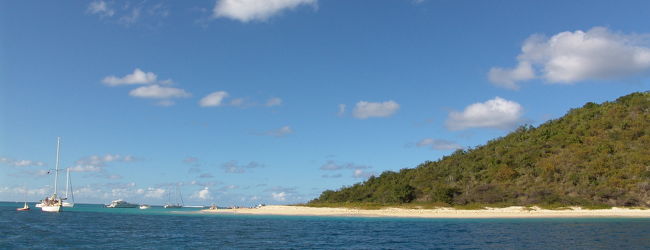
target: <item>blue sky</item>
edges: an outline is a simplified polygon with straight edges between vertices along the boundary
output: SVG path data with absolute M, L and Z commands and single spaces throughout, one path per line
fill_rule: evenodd
M 316 197 L 324 190 L 353 184 L 382 171 L 414 167 L 425 161 L 438 159 L 460 148 L 474 147 L 511 131 L 520 124 L 541 124 L 585 103 L 607 101 L 632 92 L 649 90 L 650 52 L 649 2 L 643 1 L 439 1 L 234 0 L 209 1 L 0 1 L 0 200 L 39 200 L 53 191 L 53 176 L 44 174 L 55 165 L 56 136 L 62 136 L 62 166 L 71 169 L 77 202 L 104 203 L 120 198 L 139 203 L 164 204 L 170 191 L 179 187 L 187 204 L 249 205 L 259 203 L 278 204 L 304 202 Z

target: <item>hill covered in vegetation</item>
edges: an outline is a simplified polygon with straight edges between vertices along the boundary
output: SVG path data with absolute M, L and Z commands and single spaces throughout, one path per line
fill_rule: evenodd
M 387 171 L 376 177 L 371 177 L 365 181 L 336 191 L 326 190 L 318 198 L 311 201 L 309 205 L 324 205 L 336 203 L 368 203 L 379 204 L 430 203 L 454 205 L 480 204 L 521 205 L 559 204 L 568 205 L 650 206 L 650 92 L 631 94 L 603 104 L 587 103 L 583 107 L 570 110 L 564 117 L 549 121 L 537 127 L 523 126 L 504 137 L 489 141 L 486 145 L 466 150 L 459 150 L 435 162 L 428 161 L 412 169 L 403 169 L 398 172 Z

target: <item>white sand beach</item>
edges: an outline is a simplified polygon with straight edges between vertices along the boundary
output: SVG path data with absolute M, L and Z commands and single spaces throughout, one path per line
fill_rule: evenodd
M 387 208 L 375 210 L 356 209 L 344 208 L 333 208 L 275 205 L 263 206 L 265 207 L 255 208 L 221 209 L 213 210 L 208 209 L 199 211 L 198 213 L 248 214 L 251 215 L 275 215 L 298 216 L 339 216 L 362 217 L 393 217 L 416 218 L 556 218 L 589 217 L 641 217 L 650 218 L 650 209 L 643 209 L 621 208 L 616 207 L 609 209 L 584 209 L 577 207 L 573 207 L 565 209 L 552 210 L 535 207 L 530 208 L 517 206 L 502 208 L 488 208 L 476 210 L 462 210 L 450 208 L 420 209 Z

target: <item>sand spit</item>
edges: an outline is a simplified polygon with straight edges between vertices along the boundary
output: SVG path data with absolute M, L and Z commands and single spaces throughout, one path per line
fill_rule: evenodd
M 271 205 L 258 208 L 244 208 L 211 210 L 209 209 L 198 211 L 198 213 L 246 214 L 253 215 L 275 215 L 298 216 L 338 216 L 361 217 L 393 217 L 416 218 L 567 218 L 590 217 L 641 217 L 650 218 L 650 209 L 613 208 L 609 209 L 583 209 L 578 207 L 556 210 L 542 209 L 538 207 L 529 208 L 516 206 L 503 208 L 489 208 L 477 210 L 460 210 L 451 208 L 419 209 L 387 208 L 375 210 L 354 209 L 346 208 L 330 208 L 298 206 Z

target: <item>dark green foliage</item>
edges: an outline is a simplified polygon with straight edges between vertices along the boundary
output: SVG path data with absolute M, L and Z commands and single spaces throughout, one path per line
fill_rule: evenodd
M 403 169 L 399 173 L 388 171 L 361 183 L 335 191 L 325 191 L 310 204 L 353 202 L 363 202 L 385 204 L 394 204 L 414 202 L 444 203 L 454 205 L 489 204 L 524 205 L 538 204 L 602 206 L 650 206 L 650 92 L 631 94 L 603 104 L 587 103 L 582 108 L 570 110 L 564 117 L 544 123 L 538 127 L 524 126 L 504 137 L 489 141 L 486 145 L 466 150 L 459 150 L 435 162 L 426 162 L 413 169 Z

